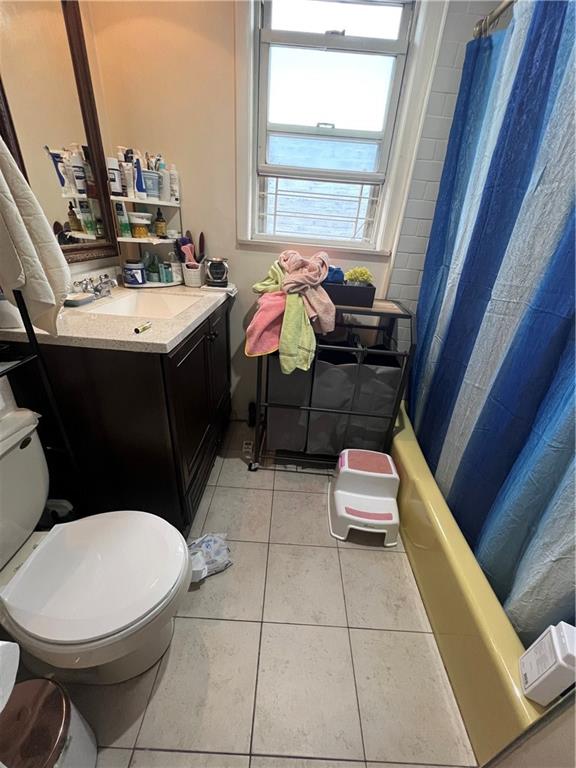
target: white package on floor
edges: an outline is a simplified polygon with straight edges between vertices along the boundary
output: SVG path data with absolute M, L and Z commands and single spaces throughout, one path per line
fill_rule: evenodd
M 230 549 L 226 541 L 226 534 L 205 534 L 205 535 L 189 543 L 188 548 L 192 562 L 192 573 L 191 582 L 197 582 L 207 577 L 215 574 L 229 567 L 232 563 L 230 556 Z

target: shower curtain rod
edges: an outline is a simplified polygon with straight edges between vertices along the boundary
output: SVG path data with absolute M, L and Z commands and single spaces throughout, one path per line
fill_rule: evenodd
M 475 39 L 489 34 L 493 25 L 498 19 L 510 6 L 514 4 L 515 0 L 502 0 L 498 6 L 475 24 L 473 32 L 473 36 Z

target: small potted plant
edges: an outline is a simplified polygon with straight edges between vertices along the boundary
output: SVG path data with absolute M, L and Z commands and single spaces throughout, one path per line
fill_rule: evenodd
M 345 273 L 345 282 L 340 284 L 332 283 L 324 283 L 323 286 L 326 290 L 334 304 L 342 306 L 359 307 L 372 307 L 374 300 L 376 288 L 373 283 L 374 279 L 372 273 L 365 267 L 355 267 Z

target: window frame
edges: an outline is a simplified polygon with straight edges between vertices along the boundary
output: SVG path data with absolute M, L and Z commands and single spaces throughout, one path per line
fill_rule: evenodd
M 340 35 L 328 32 L 324 33 L 297 32 L 271 29 L 271 0 L 264 0 L 254 4 L 255 19 L 254 26 L 255 79 L 257 83 L 255 97 L 255 166 L 252 170 L 252 194 L 254 203 L 252 207 L 251 232 L 253 238 L 263 242 L 284 242 L 287 235 L 270 235 L 259 230 L 261 186 L 266 178 L 281 178 L 370 185 L 376 188 L 370 212 L 371 225 L 369 238 L 361 239 L 326 238 L 307 234 L 300 236 L 290 235 L 290 241 L 307 242 L 340 248 L 359 248 L 376 252 L 391 154 L 408 54 L 414 11 L 414 0 L 371 0 L 375 4 L 385 6 L 402 6 L 403 11 L 397 40 Z M 394 69 L 385 114 L 383 129 L 377 132 L 275 124 L 268 124 L 269 66 L 270 49 L 274 45 L 311 49 L 394 56 Z M 297 167 L 268 163 L 266 159 L 267 141 L 270 134 L 282 134 L 312 137 L 316 136 L 353 141 L 370 140 L 378 142 L 378 167 L 376 171 L 346 171 Z

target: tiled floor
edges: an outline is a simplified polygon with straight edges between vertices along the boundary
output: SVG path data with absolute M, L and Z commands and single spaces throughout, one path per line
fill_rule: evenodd
M 179 612 L 172 645 L 160 664 L 140 677 L 118 686 L 71 688 L 72 698 L 95 730 L 102 749 L 97 768 L 364 768 L 380 766 L 470 766 L 476 763 L 402 544 L 396 550 L 382 550 L 378 537 L 355 537 L 354 542 L 338 543 L 328 535 L 326 504 L 328 475 L 268 469 L 249 474 L 241 451 L 242 441 L 251 437 L 245 426 L 232 426 L 223 454 L 216 463 L 190 536 L 209 531 L 228 534 L 234 566 L 189 591 Z

